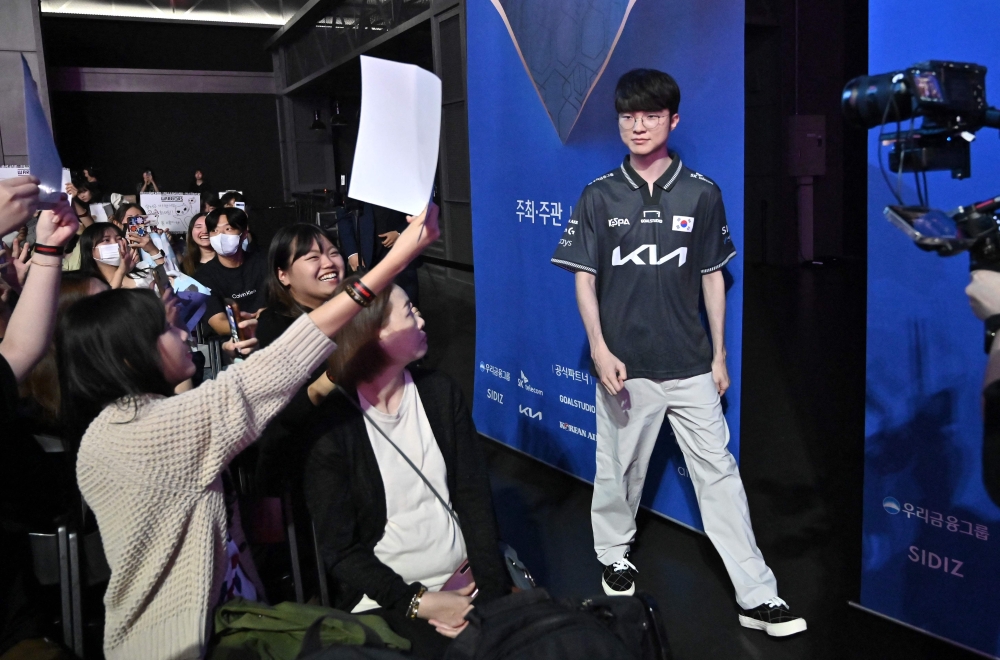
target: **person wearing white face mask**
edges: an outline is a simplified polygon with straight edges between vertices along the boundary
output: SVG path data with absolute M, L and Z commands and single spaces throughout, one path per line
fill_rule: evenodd
M 206 317 L 211 328 L 220 335 L 229 336 L 229 328 L 224 305 L 225 298 L 231 298 L 238 303 L 242 312 L 254 314 L 264 306 L 267 275 L 267 266 L 265 258 L 255 253 L 247 253 L 243 246 L 248 234 L 248 219 L 245 212 L 236 208 L 224 207 L 213 210 L 206 216 L 205 223 L 211 245 L 218 258 L 201 265 L 194 275 L 195 279 L 213 291 L 208 303 Z
M 115 225 L 108 223 L 95 223 L 84 230 L 80 237 L 80 272 L 106 282 L 112 289 L 123 288 L 148 288 L 152 280 L 151 271 L 135 268 L 140 260 L 137 249 L 128 246 L 120 229 Z

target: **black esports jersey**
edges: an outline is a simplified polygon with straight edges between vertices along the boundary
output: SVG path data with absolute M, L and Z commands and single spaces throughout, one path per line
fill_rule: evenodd
M 720 269 L 737 254 L 728 230 L 720 189 L 713 181 L 685 167 L 675 153 L 671 155 L 673 162 L 656 182 L 650 195 L 648 183 L 632 169 L 628 156 L 620 167 L 591 182 L 584 190 L 552 258 L 552 263 L 572 272 L 583 271 L 595 274 L 602 332 L 609 350 L 626 365 L 628 378 L 669 379 L 688 378 L 711 371 L 712 350 L 699 313 L 702 276 Z

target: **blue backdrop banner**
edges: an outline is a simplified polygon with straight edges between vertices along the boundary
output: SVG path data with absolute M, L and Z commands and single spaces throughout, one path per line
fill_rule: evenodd
M 1000 553 L 997 549 L 1000 513 L 986 495 L 982 481 L 980 395 L 984 364 L 982 324 L 973 315 L 963 291 L 969 280 L 967 256 L 945 259 L 919 250 L 883 218 L 883 208 L 894 201 L 879 169 L 876 155 L 878 130 L 873 130 L 869 144 L 869 199 L 866 445 L 861 605 L 874 611 L 993 656 L 1000 655 Z M 1000 4 L 984 0 L 951 3 L 928 0 L 870 0 L 869 72 L 876 73 L 895 71 L 932 58 L 988 65 L 987 99 L 1000 105 L 1000 41 L 971 36 L 968 25 L 998 25 Z M 1000 194 L 1000 143 L 994 129 L 983 129 L 972 146 L 972 179 L 954 181 L 947 172 L 929 174 L 931 206 L 945 210 Z M 900 38 L 901 25 L 914 24 L 933 27 L 918 38 Z M 916 205 L 915 187 L 904 187 L 905 201 Z
M 667 3 L 643 0 L 471 0 L 467 3 L 468 97 L 477 324 L 474 418 L 479 431 L 590 482 L 595 473 L 595 380 L 589 373 L 589 349 L 576 306 L 573 276 L 548 262 L 586 183 L 619 165 L 627 150 L 619 138 L 613 101 L 617 77 L 635 67 L 664 69 L 677 79 L 682 93 L 679 127 L 669 140 L 686 165 L 714 179 L 722 190 L 734 243 L 742 249 L 744 135 L 743 62 L 744 11 L 742 2 L 718 0 L 680 0 Z M 650 466 L 643 502 L 655 510 L 700 531 L 702 523 L 682 456 L 666 424 Z M 742 263 L 739 257 L 727 264 L 732 283 L 728 296 L 726 337 L 732 386 L 726 398 L 732 450 L 738 459 L 742 304 Z

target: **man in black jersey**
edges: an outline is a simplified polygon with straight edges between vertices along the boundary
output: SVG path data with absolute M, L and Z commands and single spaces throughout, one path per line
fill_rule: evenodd
M 635 520 L 650 456 L 664 418 L 668 417 L 684 456 L 698 499 L 706 533 L 719 552 L 735 587 L 741 624 L 780 637 L 806 630 L 806 621 L 792 615 L 777 594 L 776 581 L 756 545 L 738 466 L 728 449 L 729 433 L 720 400 L 729 385 L 724 344 L 725 286 L 721 268 L 736 255 L 726 221 L 721 192 L 712 180 L 683 166 L 680 158 L 667 150 L 667 139 L 679 121 L 680 90 L 672 77 L 657 70 L 637 69 L 625 74 L 618 82 L 615 101 L 621 138 L 631 152 L 621 165 L 586 186 L 551 261 L 575 274 L 577 301 L 589 340 L 594 370 L 597 376 L 597 468 L 592 511 L 596 556 L 604 565 L 603 588 L 610 595 L 634 594 L 637 569 L 627 557 L 636 532 Z M 712 338 L 711 344 L 699 319 L 699 298 L 703 294 Z

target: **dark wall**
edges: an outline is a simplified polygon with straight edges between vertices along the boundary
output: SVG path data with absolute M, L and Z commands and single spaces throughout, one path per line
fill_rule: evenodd
M 186 190 L 196 168 L 201 168 L 206 178 L 216 190 L 243 189 L 252 205 L 261 206 L 282 202 L 281 175 L 275 100 L 263 95 L 135 93 L 94 93 L 56 92 L 51 95 L 53 126 L 58 148 L 65 164 L 75 170 L 90 164 L 97 168 L 107 191 L 134 194 L 144 166 L 153 168 L 161 191 Z
M 263 48 L 263 43 L 275 33 L 274 28 L 257 28 L 223 25 L 199 25 L 82 18 L 42 16 L 41 27 L 47 67 L 141 68 L 233 71 L 272 71 L 272 58 Z
M 60 92 L 50 93 L 54 135 L 65 165 L 75 170 L 93 164 L 108 191 L 134 194 L 144 166 L 153 168 L 161 191 L 186 191 L 195 169 L 200 168 L 215 190 L 243 189 L 250 203 L 258 207 L 282 202 L 282 191 L 277 113 L 274 98 L 266 95 L 216 94 Z M 262 45 L 275 31 L 271 29 L 220 25 L 196 25 L 98 19 L 43 17 L 41 26 L 46 60 L 48 67 L 79 67 L 269 72 L 273 69 L 270 55 Z
M 788 173 L 787 121 L 793 114 L 822 115 L 826 118 L 826 174 L 814 180 L 814 231 L 816 256 L 860 258 L 866 253 L 866 132 L 848 127 L 841 116 L 840 99 L 845 82 L 867 71 L 867 0 L 834 0 L 830 2 L 810 3 L 793 0 L 748 0 L 746 7 L 746 145 L 745 256 L 750 263 L 791 264 L 800 262 L 796 182 Z

